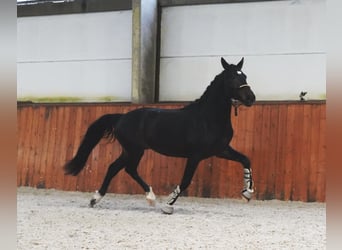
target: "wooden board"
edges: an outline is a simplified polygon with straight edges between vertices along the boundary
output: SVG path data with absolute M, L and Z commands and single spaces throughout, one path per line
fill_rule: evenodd
M 325 201 L 326 169 L 326 149 L 325 130 L 326 116 L 325 109 L 327 105 L 323 102 L 311 102 L 298 103 L 284 102 L 282 103 L 258 103 L 250 108 L 240 107 L 238 116 L 233 116 L 234 136 L 231 145 L 237 150 L 248 156 L 252 163 L 256 191 L 255 198 L 260 199 L 300 200 L 305 201 Z M 17 109 L 18 135 L 17 185 L 66 190 L 93 191 L 99 188 L 110 164 L 119 156 L 121 149 L 118 142 L 110 143 L 103 139 L 95 148 L 87 161 L 85 169 L 77 177 L 65 176 L 62 168 L 66 161 L 71 159 L 75 153 L 89 125 L 96 119 L 104 114 L 111 113 L 124 113 L 143 106 L 127 104 L 19 104 Z M 243 185 L 243 174 L 242 167 L 238 163 L 212 157 L 200 163 L 190 186 L 184 195 L 207 197 L 227 197 L 238 198 Z M 154 189 L 158 195 L 167 195 L 179 184 L 184 170 L 186 159 L 167 157 L 148 150 L 142 159 L 138 170 L 141 175 Z M 108 191 L 114 193 L 143 194 L 143 190 L 122 170 L 113 180 Z M 157 104 L 148 106 L 167 108 L 180 108 L 183 104 Z

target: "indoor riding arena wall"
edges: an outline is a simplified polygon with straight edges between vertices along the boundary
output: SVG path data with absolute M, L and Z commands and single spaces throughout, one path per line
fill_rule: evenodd
M 249 108 L 239 107 L 238 116 L 232 116 L 234 135 L 231 146 L 250 157 L 255 185 L 255 199 L 270 199 L 325 202 L 326 172 L 326 104 L 323 100 L 314 102 L 259 102 Z M 17 137 L 18 141 L 17 170 L 17 186 L 27 186 L 41 188 L 93 192 L 99 188 L 110 163 L 118 157 L 121 149 L 117 141 L 113 143 L 103 140 L 95 147 L 89 158 L 83 171 L 76 177 L 64 175 L 63 165 L 73 157 L 88 126 L 101 115 L 109 113 L 124 113 L 143 106 L 119 103 L 53 104 L 18 103 L 17 109 Z M 201 162 L 190 186 L 185 194 L 189 196 L 230 198 L 239 198 L 243 183 L 243 168 L 237 163 L 212 157 Z M 147 150 L 140 163 L 138 170 L 143 178 L 152 186 L 157 195 L 168 195 L 179 182 L 184 171 L 185 159 L 168 157 Z M 143 194 L 142 189 L 122 170 L 112 181 L 109 189 L 110 193 Z M 148 106 L 166 108 L 181 108 L 185 103 L 162 103 Z

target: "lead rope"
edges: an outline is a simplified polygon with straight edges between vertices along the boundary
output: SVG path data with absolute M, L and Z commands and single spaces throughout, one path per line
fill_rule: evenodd
M 238 114 L 238 107 L 240 106 L 239 101 L 235 100 L 232 100 L 232 104 L 234 107 L 234 113 L 236 117 Z
M 232 104 L 234 107 L 234 113 L 236 117 L 238 114 L 238 107 L 241 105 L 238 100 L 232 99 Z M 249 87 L 249 85 L 247 84 L 242 84 L 244 85 L 241 85 L 237 88 Z

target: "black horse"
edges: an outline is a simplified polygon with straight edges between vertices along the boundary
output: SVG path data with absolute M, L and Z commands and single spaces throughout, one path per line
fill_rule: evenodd
M 111 180 L 123 168 L 146 192 L 148 200 L 154 202 L 155 196 L 151 187 L 140 177 L 137 171 L 138 164 L 146 149 L 151 149 L 159 153 L 169 156 L 188 158 L 181 182 L 169 196 L 166 206 L 162 208 L 164 213 L 172 213 L 174 204 L 179 196 L 189 185 L 200 161 L 209 157 L 214 156 L 239 162 L 244 166 L 244 188 L 241 195 L 248 200 L 252 197 L 253 189 L 250 161 L 246 156 L 233 149 L 229 144 L 233 136 L 233 130 L 231 122 L 231 110 L 233 102 L 238 101 L 247 106 L 251 106 L 255 101 L 255 96 L 246 80 L 246 76 L 241 70 L 243 63 L 243 57 L 237 65 L 229 64 L 221 57 L 221 63 L 224 69 L 211 83 L 201 97 L 183 108 L 169 110 L 153 108 L 142 108 L 131 111 L 125 114 L 108 114 L 104 115 L 90 125 L 74 158 L 67 163 L 64 168 L 66 174 L 77 175 L 84 167 L 89 155 L 92 150 L 102 138 L 116 138 L 122 147 L 122 154 L 109 167 L 101 188 L 95 193 L 90 203 L 91 206 L 95 205 L 106 193 Z

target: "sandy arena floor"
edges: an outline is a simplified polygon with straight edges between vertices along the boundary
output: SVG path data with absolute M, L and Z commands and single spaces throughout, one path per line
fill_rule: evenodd
M 227 199 L 211 199 L 180 197 L 175 206 L 174 215 L 162 215 L 160 208 L 167 197 L 159 197 L 155 207 L 149 207 L 143 195 L 125 195 L 107 194 L 97 206 L 89 209 L 88 204 L 92 194 L 87 193 L 37 189 L 22 187 L 17 189 L 17 247 L 24 250 L 39 249 L 111 249 L 244 249 L 301 249 L 326 249 L 326 208 L 325 203 L 313 203 L 274 201 L 252 201 L 248 203 L 241 200 Z

